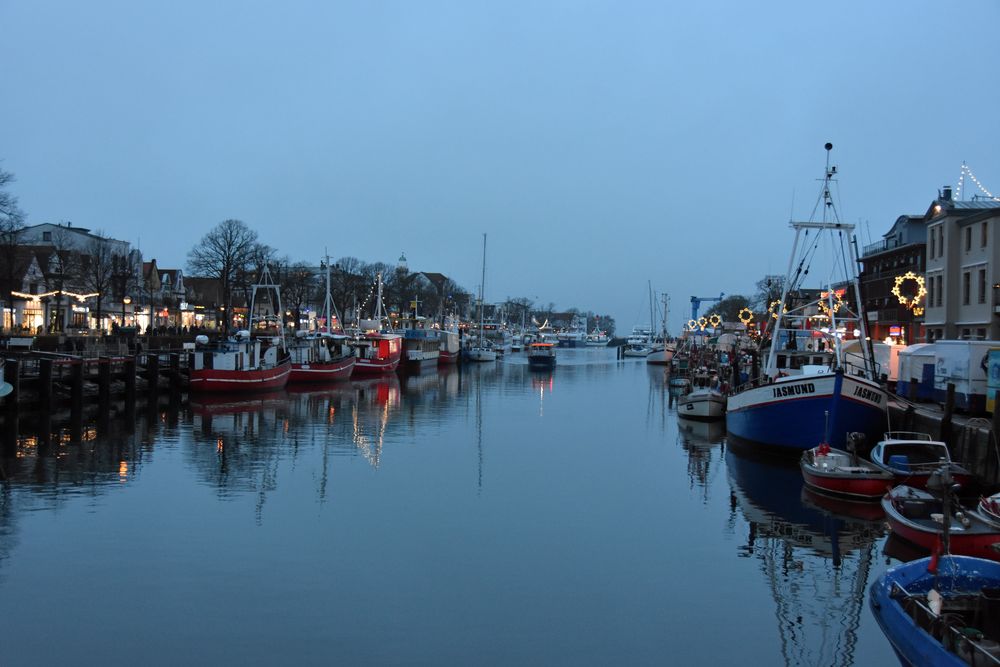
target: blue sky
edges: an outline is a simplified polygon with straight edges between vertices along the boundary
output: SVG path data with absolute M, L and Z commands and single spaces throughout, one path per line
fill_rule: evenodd
M 880 237 L 900 214 L 922 213 L 943 184 L 955 184 L 964 159 L 988 188 L 1000 191 L 999 88 L 991 82 L 1000 59 L 1000 2 L 933 3 L 901 2 L 456 2 L 0 2 L 3 102 L 0 106 L 0 166 L 18 176 L 13 188 L 32 223 L 67 221 L 137 243 L 162 266 L 184 266 L 189 248 L 224 218 L 241 218 L 292 260 L 317 261 L 323 253 L 391 263 L 404 251 L 412 269 L 444 272 L 473 291 L 479 283 L 482 232 L 489 234 L 486 298 L 525 297 L 612 314 L 622 330 L 648 320 L 647 281 L 672 295 L 671 327 L 676 331 L 689 314 L 689 297 L 750 292 L 763 274 L 784 271 L 792 239 L 787 219 L 807 216 L 815 200 L 828 140 L 840 172 L 841 219 L 861 224 L 861 244 Z

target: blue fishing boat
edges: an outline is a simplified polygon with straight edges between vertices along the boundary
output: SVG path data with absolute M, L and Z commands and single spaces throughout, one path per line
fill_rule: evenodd
M 788 272 L 782 284 L 782 297 L 770 305 L 770 317 L 763 333 L 771 338 L 769 353 L 759 376 L 736 388 L 727 400 L 727 433 L 747 443 L 798 455 L 822 443 L 845 450 L 848 432 L 864 432 L 869 443 L 875 443 L 887 427 L 887 393 L 877 380 L 879 374 L 873 358 L 861 301 L 857 272 L 858 260 L 853 235 L 854 226 L 839 222 L 830 189 L 837 169 L 830 165 L 831 144 L 827 144 L 827 164 L 821 196 L 816 208 L 823 210 L 822 219 L 791 223 L 795 236 Z M 808 275 L 826 275 L 825 284 L 816 289 L 802 285 Z
M 1000 665 L 1000 563 L 968 556 L 945 555 L 920 559 L 891 568 L 871 585 L 869 600 L 872 612 L 903 665 L 910 667 L 941 667 L 977 665 Z

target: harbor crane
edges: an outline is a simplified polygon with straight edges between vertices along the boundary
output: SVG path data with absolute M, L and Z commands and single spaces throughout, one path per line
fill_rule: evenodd
M 692 306 L 692 314 L 691 319 L 697 321 L 698 319 L 698 313 L 702 302 L 710 303 L 714 302 L 718 302 L 722 300 L 725 295 L 721 291 L 719 297 L 701 297 L 691 296 L 690 299 Z

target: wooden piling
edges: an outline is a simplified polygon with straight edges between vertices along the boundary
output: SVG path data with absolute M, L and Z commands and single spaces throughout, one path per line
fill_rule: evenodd
M 53 372 L 53 360 L 50 358 L 43 358 L 39 360 L 39 382 L 38 386 L 41 409 L 45 412 L 51 411 L 53 400 L 53 388 L 52 384 Z
M 110 410 L 111 372 L 111 362 L 109 358 L 105 357 L 100 357 L 98 365 L 98 393 L 99 413 L 101 417 L 106 417 Z
M 83 401 L 84 369 L 82 360 L 78 359 L 71 364 L 71 417 L 74 427 L 82 422 Z
M 159 373 L 159 356 L 155 353 L 148 353 L 146 366 L 148 383 L 148 390 L 154 393 L 158 391 Z
M 954 410 L 955 394 L 955 385 L 948 382 L 947 387 L 946 399 L 944 407 L 944 414 L 940 424 L 939 440 L 948 443 L 950 440 L 952 429 L 952 419 Z
M 20 400 L 20 363 L 18 359 L 5 359 L 4 376 L 5 381 L 11 385 L 12 390 L 5 399 L 9 408 L 17 411 Z
M 125 407 L 127 415 L 131 415 L 134 421 L 134 416 L 136 399 L 135 395 L 136 389 L 136 368 L 137 364 L 135 355 L 124 360 Z
M 180 367 L 180 354 L 175 352 L 169 355 L 170 374 L 169 375 L 169 387 L 172 395 L 180 393 L 182 382 Z

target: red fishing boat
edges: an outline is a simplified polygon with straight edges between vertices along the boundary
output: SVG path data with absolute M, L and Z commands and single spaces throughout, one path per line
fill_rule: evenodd
M 300 332 L 289 347 L 292 366 L 289 382 L 293 383 L 308 382 L 330 382 L 346 380 L 351 377 L 356 361 L 353 348 L 349 344 L 348 336 L 323 333 L 308 334 Z
M 382 283 L 381 274 L 377 274 L 377 295 L 374 320 L 361 320 L 360 325 L 361 332 L 349 342 L 355 353 L 356 361 L 352 375 L 355 377 L 362 376 L 378 375 L 395 372 L 400 363 L 403 347 L 402 335 L 384 332 L 383 324 L 388 318 L 382 303 Z
M 856 454 L 833 448 L 825 443 L 804 452 L 800 460 L 800 467 L 805 484 L 809 487 L 821 492 L 851 499 L 876 501 L 883 496 L 890 487 L 894 485 L 894 475 L 866 461 L 860 459 Z
M 943 500 L 924 490 L 903 485 L 890 490 L 881 501 L 889 525 L 893 533 L 926 550 L 933 552 L 941 543 L 945 520 L 947 520 L 951 553 L 1000 561 L 1000 528 L 975 512 L 958 508 L 952 511 Z

